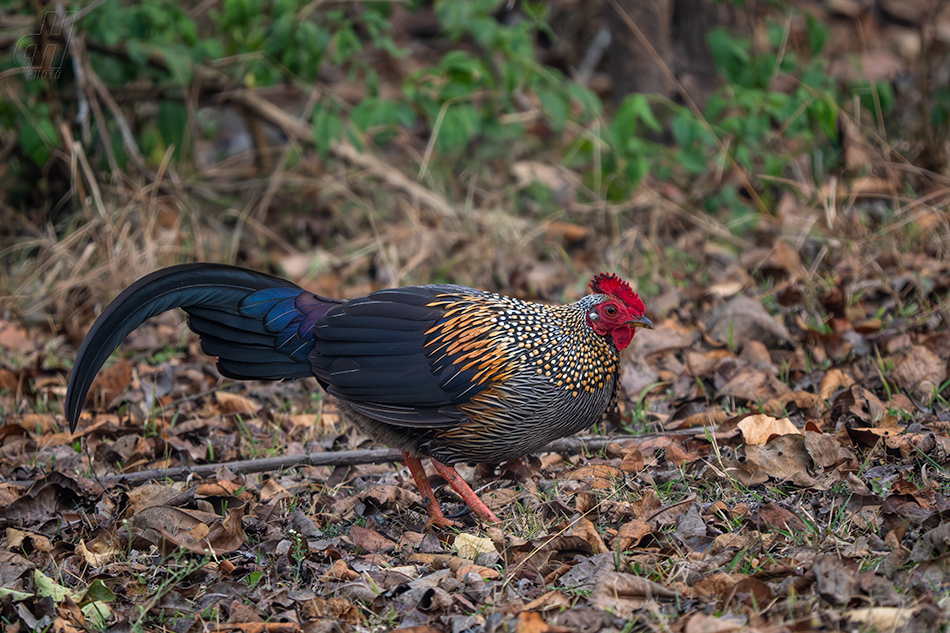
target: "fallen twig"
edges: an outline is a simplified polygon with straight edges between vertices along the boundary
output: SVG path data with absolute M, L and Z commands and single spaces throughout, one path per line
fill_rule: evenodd
M 192 476 L 201 477 L 214 474 L 218 469 L 226 468 L 232 472 L 240 474 L 274 471 L 303 466 L 324 466 L 370 464 L 403 461 L 402 451 L 389 449 L 372 449 L 368 450 L 335 451 L 290 455 L 275 457 L 161 469 L 154 469 L 106 476 L 98 479 L 103 485 L 120 483 L 137 484 L 156 479 L 180 480 Z M 641 439 L 661 433 L 635 436 L 596 436 L 563 438 L 550 443 L 538 452 L 553 452 L 571 454 L 587 451 L 595 452 L 601 450 L 611 443 L 632 439 Z

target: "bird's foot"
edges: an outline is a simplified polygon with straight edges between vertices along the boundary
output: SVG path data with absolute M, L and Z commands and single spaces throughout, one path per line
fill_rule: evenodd
M 404 452 L 404 459 L 422 496 L 427 500 L 427 510 L 429 518 L 426 524 L 442 528 L 457 526 L 457 523 L 445 517 L 435 497 L 432 489 L 420 460 L 416 457 Z
M 491 523 L 499 523 L 501 522 L 497 517 L 475 493 L 454 468 L 438 461 L 432 458 L 432 463 L 439 473 L 456 491 L 481 520 Z

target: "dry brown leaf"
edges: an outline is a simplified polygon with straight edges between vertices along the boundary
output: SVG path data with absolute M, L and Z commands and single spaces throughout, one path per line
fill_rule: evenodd
M 499 488 L 482 492 L 479 496 L 488 507 L 493 510 L 497 510 L 508 506 L 519 500 L 523 496 L 524 492 L 510 488 Z
M 833 435 L 825 433 L 806 431 L 804 435 L 804 446 L 816 466 L 820 468 L 830 468 L 841 462 L 853 459 L 853 454 L 847 449 L 841 446 L 838 441 Z
M 603 609 L 610 609 L 619 616 L 627 618 L 631 617 L 635 611 L 648 602 L 656 600 L 672 600 L 677 596 L 676 592 L 648 579 L 626 573 L 614 572 L 606 572 L 599 575 L 589 598 L 593 604 Z
M 895 366 L 892 376 L 901 388 L 915 396 L 925 404 L 929 404 L 936 394 L 936 388 L 944 383 L 947 378 L 947 360 L 939 357 L 932 351 L 925 346 L 916 345 Z
M 763 371 L 750 367 L 743 367 L 718 389 L 721 396 L 729 396 L 741 400 L 755 403 L 777 399 L 790 393 L 791 389 L 771 373 Z
M 327 598 L 315 597 L 301 603 L 300 615 L 305 619 L 328 618 L 335 621 L 343 622 L 353 625 L 362 622 L 361 608 L 350 601 L 341 597 L 331 597 Z
M 481 553 L 494 553 L 496 550 L 494 543 L 491 539 L 477 536 L 463 532 L 464 533 L 457 534 L 453 544 L 457 551 L 459 556 L 466 559 L 473 560 Z
M 771 247 L 754 248 L 746 250 L 740 255 L 740 263 L 751 272 L 759 271 L 771 275 L 781 274 L 792 276 L 799 275 L 804 272 L 798 250 L 794 248 L 782 239 L 776 239 Z
M 463 565 L 456 570 L 455 569 L 456 576 L 459 580 L 463 580 L 466 575 L 470 573 L 474 573 L 481 577 L 484 580 L 490 580 L 502 578 L 502 574 L 496 569 L 495 569 L 472 563 L 473 564 Z
M 819 396 L 805 391 L 792 391 L 775 398 L 764 402 L 761 406 L 762 411 L 771 415 L 778 416 L 789 411 L 789 406 L 794 405 L 799 410 L 804 412 L 811 417 L 818 417 L 823 414 L 827 407 L 825 403 Z
M 261 502 L 266 503 L 274 499 L 278 499 L 291 498 L 293 495 L 277 482 L 276 478 L 269 478 L 261 488 L 259 493 Z
M 127 359 L 119 359 L 109 367 L 99 372 L 91 385 L 87 398 L 87 402 L 92 399 L 105 405 L 111 403 L 129 384 L 132 380 L 132 365 Z
M 170 544 L 195 553 L 207 553 L 222 554 L 235 551 L 247 541 L 241 525 L 241 518 L 244 513 L 244 506 L 230 509 L 226 518 L 210 513 L 166 506 L 150 506 L 135 514 L 131 522 L 143 537 L 160 546 Z
M 637 546 L 642 539 L 653 532 L 653 525 L 649 522 L 637 519 L 633 519 L 621 525 L 612 541 L 613 548 L 618 551 L 624 551 Z
M 511 170 L 517 181 L 519 187 L 523 188 L 534 183 L 539 183 L 549 188 L 551 192 L 559 196 L 566 196 L 575 188 L 580 185 L 577 175 L 573 172 L 561 166 L 544 163 L 537 161 L 522 160 L 516 162 L 512 165 Z
M 854 385 L 854 380 L 849 376 L 840 368 L 830 368 L 822 377 L 819 387 L 819 397 L 828 402 L 836 392 L 843 388 L 848 388 Z
M 683 627 L 683 633 L 726 633 L 743 628 L 743 624 L 739 619 L 726 617 L 722 618 L 702 613 L 693 613 L 687 617 L 685 624 Z
M 805 449 L 803 436 L 799 434 L 793 435 L 782 435 L 762 445 L 746 445 L 745 450 L 745 461 L 736 463 L 730 470 L 734 476 L 747 485 L 764 484 L 770 477 L 779 481 L 790 481 L 798 485 L 809 487 L 816 485 L 814 479 L 808 474 L 807 469 L 811 461 Z
M 37 342 L 29 334 L 26 329 L 17 322 L 13 322 L 0 318 L 0 349 L 2 349 L 24 355 L 37 351 Z
M 746 444 L 764 444 L 774 437 L 790 434 L 802 434 L 788 418 L 779 419 L 763 414 L 755 414 L 744 417 L 737 426 L 742 432 L 743 438 Z
M 128 493 L 130 510 L 133 515 L 138 513 L 148 507 L 167 505 L 181 496 L 186 487 L 185 482 L 175 482 L 170 484 L 151 483 L 143 484 L 132 489 Z
M 632 447 L 625 450 L 620 466 L 620 470 L 626 473 L 636 473 L 642 471 L 645 466 L 645 460 L 642 454 L 636 447 Z
M 588 482 L 593 489 L 604 490 L 608 490 L 612 488 L 617 481 L 623 481 L 624 477 L 623 471 L 618 468 L 604 464 L 595 464 L 593 465 L 583 466 L 573 470 L 565 475 L 565 479 L 583 481 Z
M 22 526 L 29 526 L 74 509 L 76 505 L 77 498 L 74 492 L 56 483 L 43 483 L 43 484 L 16 498 L 3 509 L 0 513 L 7 521 Z
M 607 547 L 593 523 L 588 519 L 582 516 L 577 521 L 571 533 L 574 536 L 580 537 L 587 541 L 590 545 L 594 554 L 601 554 L 611 551 Z
M 819 558 L 812 567 L 815 576 L 817 591 L 823 599 L 836 606 L 847 605 L 856 594 L 857 582 L 854 570 L 850 569 L 836 556 L 830 555 Z
M 354 525 L 350 531 L 350 538 L 353 543 L 366 551 L 371 553 L 390 552 L 396 549 L 396 543 L 380 534 L 374 530 L 360 526 Z
M 220 391 L 214 391 L 215 400 L 219 406 L 219 412 L 224 415 L 233 414 L 248 414 L 257 412 L 261 406 L 254 400 L 248 397 L 238 394 Z
M 359 579 L 360 575 L 348 566 L 344 559 L 341 558 L 334 561 L 326 573 L 326 578 L 330 579 L 341 580 L 349 582 L 355 581 Z
M 760 610 L 766 608 L 772 599 L 772 592 L 766 583 L 756 578 L 746 577 L 735 584 L 723 597 L 723 603 L 724 607 L 728 607 L 737 602 L 751 608 Z
M 7 549 L 19 549 L 25 547 L 28 542 L 32 548 L 42 552 L 48 552 L 52 551 L 52 544 L 48 537 L 15 528 L 8 527 L 6 530 Z
M 559 610 L 571 603 L 572 599 L 560 591 L 552 590 L 535 599 L 524 605 L 524 611 L 540 611 Z
M 695 329 L 690 328 L 671 320 L 667 320 L 657 324 L 650 336 L 636 336 L 629 347 L 630 351 L 629 356 L 644 358 L 663 352 L 675 351 L 689 349 L 695 346 L 700 337 L 699 333 Z
M 546 633 L 552 629 L 544 619 L 541 614 L 533 611 L 523 611 L 518 614 L 518 619 L 516 627 L 516 633 Z
M 714 555 L 727 550 L 741 550 L 749 547 L 761 545 L 764 546 L 768 545 L 770 541 L 775 540 L 775 536 L 770 534 L 760 534 L 757 530 L 752 530 L 744 534 L 729 532 L 716 536 L 708 552 Z
M 855 625 L 859 625 L 862 629 L 880 631 L 896 631 L 908 625 L 914 615 L 914 609 L 905 607 L 866 607 L 864 608 L 850 608 L 844 613 L 845 620 Z
M 707 323 L 708 333 L 719 341 L 741 348 L 748 341 L 757 340 L 769 348 L 792 341 L 793 337 L 785 326 L 772 317 L 758 301 L 740 294 L 710 314 Z
M 760 525 L 772 529 L 779 529 L 783 531 L 796 531 L 805 528 L 805 524 L 799 516 L 776 502 L 771 502 L 761 507 L 753 519 Z
M 75 551 L 83 557 L 87 564 L 94 568 L 100 568 L 112 562 L 122 555 L 126 553 L 127 546 L 116 539 L 114 535 L 110 532 L 103 532 L 87 543 L 81 540 Z
M 589 230 L 587 227 L 572 223 L 560 221 L 551 221 L 545 224 L 549 238 L 561 239 L 569 243 L 575 243 L 584 241 L 589 235 Z

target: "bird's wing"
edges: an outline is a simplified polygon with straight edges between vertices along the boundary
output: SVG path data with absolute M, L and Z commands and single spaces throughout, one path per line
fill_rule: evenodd
M 340 398 L 361 413 L 379 421 L 400 426 L 440 428 L 456 425 L 466 417 L 457 408 L 491 385 L 489 381 L 474 379 L 479 369 L 466 363 L 451 362 L 452 354 L 464 353 L 443 341 L 454 331 L 450 309 L 465 298 L 463 291 L 476 292 L 453 286 L 416 286 L 379 291 L 332 308 L 314 326 L 314 351 L 310 359 L 314 374 L 328 392 Z M 469 315 L 484 309 L 478 301 L 470 302 Z

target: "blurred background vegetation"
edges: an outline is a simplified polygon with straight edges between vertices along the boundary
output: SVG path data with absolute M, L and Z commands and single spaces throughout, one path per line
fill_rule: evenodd
M 633 0 L 334 2 L 292 0 L 112 1 L 71 3 L 15 2 L 0 11 L 0 258 L 5 307 L 35 326 L 51 322 L 74 339 L 118 289 L 156 267 L 191 260 L 231 262 L 280 273 L 326 295 L 355 295 L 383 285 L 451 281 L 552 300 L 577 296 L 591 272 L 604 268 L 627 274 L 648 297 L 694 281 L 708 287 L 725 279 L 707 264 L 713 250 L 724 264 L 753 248 L 788 244 L 809 275 L 821 272 L 842 243 L 861 249 L 869 236 L 887 237 L 887 247 L 945 257 L 948 122 L 950 118 L 950 14 L 942 2 Z

